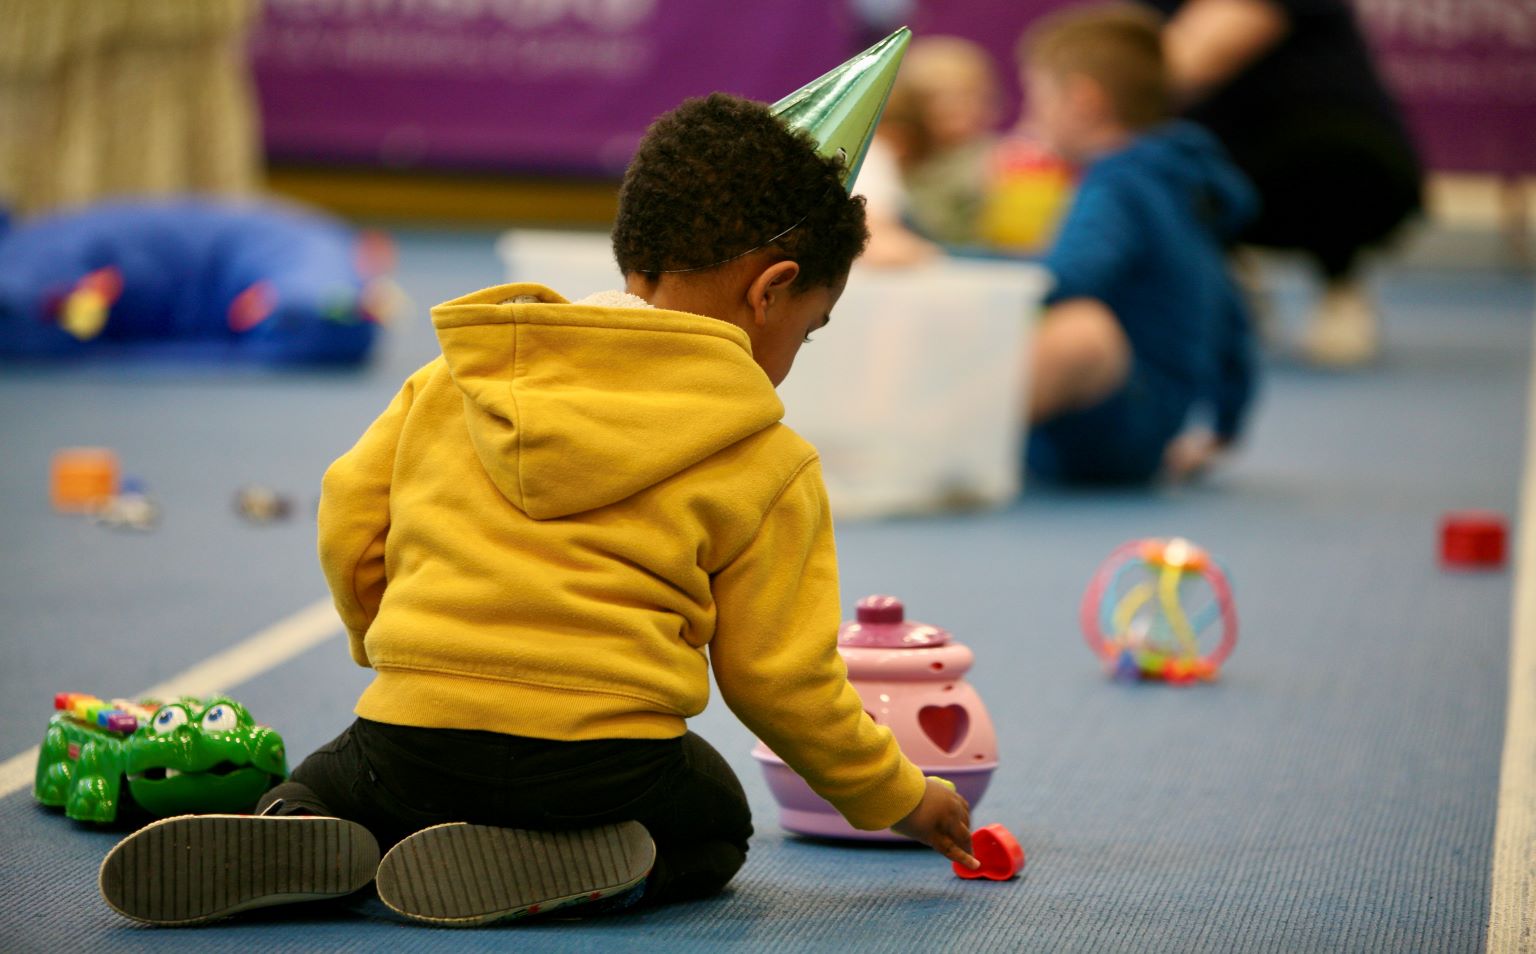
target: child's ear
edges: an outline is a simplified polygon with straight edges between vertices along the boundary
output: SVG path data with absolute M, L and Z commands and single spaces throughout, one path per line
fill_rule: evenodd
M 1071 103 L 1073 112 L 1081 116 L 1090 116 L 1099 121 L 1113 115 L 1109 93 L 1100 82 L 1086 75 L 1076 74 L 1070 78 L 1068 86 L 1068 97 Z
M 765 326 L 768 320 L 769 311 L 789 293 L 789 288 L 798 276 L 800 268 L 797 262 L 788 260 L 775 263 L 764 269 L 753 281 L 748 289 L 748 303 L 752 310 L 754 323 L 760 326 Z

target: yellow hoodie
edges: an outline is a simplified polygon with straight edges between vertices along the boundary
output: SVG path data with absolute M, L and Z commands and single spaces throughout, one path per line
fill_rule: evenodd
M 324 477 L 319 534 L 320 558 L 357 662 L 377 671 L 355 708 L 362 718 L 412 726 L 479 729 L 561 740 L 677 737 L 708 700 L 708 664 L 732 712 L 858 828 L 884 829 L 917 807 L 925 783 L 888 731 L 866 716 L 835 646 L 840 614 L 832 525 L 815 449 L 780 422 L 784 406 L 752 357 L 746 333 L 724 321 L 675 311 L 569 303 L 543 286 L 523 284 L 484 289 L 432 309 L 443 354 L 410 377 L 392 403 Z

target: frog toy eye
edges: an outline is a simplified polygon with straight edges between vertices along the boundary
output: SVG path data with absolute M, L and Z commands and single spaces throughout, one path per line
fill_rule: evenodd
M 228 705 L 222 703 L 213 705 L 203 715 L 201 721 L 201 728 L 206 732 L 221 732 L 231 730 L 238 726 L 238 717 L 234 709 Z
M 155 713 L 151 723 L 153 733 L 157 735 L 165 735 L 170 733 L 180 726 L 187 724 L 189 717 L 185 709 L 179 706 L 165 706 Z

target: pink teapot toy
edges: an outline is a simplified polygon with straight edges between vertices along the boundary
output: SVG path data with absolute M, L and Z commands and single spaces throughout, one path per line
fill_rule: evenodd
M 973 653 L 944 630 L 930 625 L 905 621 L 903 603 L 891 596 L 869 596 L 857 603 L 857 621 L 843 623 L 839 635 L 839 650 L 848 668 L 850 681 L 874 721 L 891 729 L 903 752 L 927 774 L 949 779 L 974 808 L 983 795 L 997 764 L 997 743 L 993 723 L 976 690 L 962 678 L 974 662 Z M 751 753 L 762 765 L 767 783 L 780 808 L 781 825 L 791 832 L 822 837 L 898 840 L 902 837 L 889 831 L 869 832 L 854 829 L 761 741 Z

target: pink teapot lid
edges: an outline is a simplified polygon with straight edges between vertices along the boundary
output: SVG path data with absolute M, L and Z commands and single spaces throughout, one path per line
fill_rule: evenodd
M 951 635 L 943 629 L 923 623 L 904 621 L 904 605 L 898 598 L 885 595 L 872 595 L 861 599 L 857 605 L 855 621 L 843 623 L 839 633 L 839 645 L 845 647 L 878 648 L 898 649 L 903 648 L 923 648 L 945 645 L 951 641 Z

